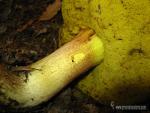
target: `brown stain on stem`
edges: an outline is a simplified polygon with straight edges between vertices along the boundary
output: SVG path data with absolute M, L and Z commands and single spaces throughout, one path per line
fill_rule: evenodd
M 6 84 L 9 88 L 9 86 L 12 87 L 16 88 L 18 86 L 22 85 L 24 82 L 23 77 L 15 75 L 17 74 L 12 72 L 8 69 L 7 70 L 7 66 L 1 64 L 0 67 L 0 79 L 1 77 L 0 82 L 0 88 L 1 86 L 1 85 L 5 85 L 6 87 Z

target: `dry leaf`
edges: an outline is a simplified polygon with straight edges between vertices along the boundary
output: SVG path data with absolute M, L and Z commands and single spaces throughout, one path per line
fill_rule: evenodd
M 49 20 L 55 16 L 60 9 L 61 7 L 61 0 L 54 0 L 56 1 L 52 4 L 49 4 L 47 8 L 46 9 L 39 18 L 37 22 L 40 21 L 45 21 Z M 29 21 L 19 28 L 17 30 L 18 32 L 22 32 L 23 31 L 28 27 L 32 25 L 35 21 L 33 20 L 29 20 Z
M 45 21 L 49 20 L 55 16 L 60 9 L 61 7 L 61 0 L 54 0 L 56 1 L 52 4 L 49 4 L 47 8 L 46 7 L 46 11 L 44 11 L 42 15 L 39 17 L 39 21 Z
M 27 28 L 29 26 L 33 24 L 31 23 L 35 22 L 33 20 L 29 20 L 27 23 L 22 26 L 20 27 L 22 28 L 18 28 L 17 31 L 17 32 L 21 32 Z

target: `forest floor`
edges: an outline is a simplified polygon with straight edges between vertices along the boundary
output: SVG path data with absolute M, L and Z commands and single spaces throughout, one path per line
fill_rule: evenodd
M 25 66 L 31 64 L 36 61 L 55 51 L 58 47 L 59 39 L 59 29 L 63 23 L 62 15 L 61 14 L 61 10 L 56 9 L 56 10 L 52 17 L 41 20 L 39 18 L 45 13 L 43 13 L 50 4 L 54 4 L 55 0 L 0 0 L 0 63 L 6 65 L 10 67 L 17 66 Z M 1 113 L 6 113 L 4 112 L 12 113 L 10 112 L 18 113 L 22 113 L 20 112 L 27 113 L 111 113 L 109 112 L 123 113 L 120 111 L 113 111 L 110 106 L 104 106 L 98 103 L 86 95 L 82 94 L 81 92 L 74 88 L 75 82 L 71 84 L 51 100 L 38 106 L 34 108 L 26 109 L 13 109 L 15 110 L 5 108 L 0 110 Z

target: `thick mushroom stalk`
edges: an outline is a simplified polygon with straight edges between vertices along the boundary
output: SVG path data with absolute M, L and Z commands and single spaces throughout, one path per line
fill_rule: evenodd
M 0 103 L 5 105 L 9 105 L 13 107 L 21 107 L 19 108 L 27 107 L 31 107 L 39 104 L 45 101 L 46 101 L 52 97 L 57 93 L 64 87 L 74 79 L 82 73 L 95 66 L 99 64 L 103 58 L 103 54 L 104 50 L 103 45 L 100 39 L 94 34 L 93 30 L 84 30 L 77 35 L 74 40 L 66 44 L 48 56 L 40 60 L 29 66 L 28 65 L 26 70 L 23 70 L 27 73 L 20 72 L 17 74 L 19 72 L 14 72 L 14 73 L 6 71 L 6 69 L 2 66 L 1 65 L 0 76 Z

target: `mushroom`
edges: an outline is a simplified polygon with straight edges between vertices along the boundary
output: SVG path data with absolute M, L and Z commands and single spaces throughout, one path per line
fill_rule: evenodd
M 14 71 L 8 71 L 5 66 L 0 65 L 0 103 L 4 105 L 8 105 L 12 107 L 18 108 L 22 108 L 35 106 L 41 103 L 46 101 L 51 98 L 56 94 L 69 83 L 77 77 L 91 68 L 99 64 L 102 60 L 104 56 L 104 50 L 102 42 L 99 37 L 95 34 L 93 30 L 90 29 L 86 30 L 83 30 L 70 42 L 61 47 L 57 50 L 51 54 L 44 58 L 28 66 L 24 67 L 24 72 L 22 72 L 20 68 L 16 69 L 16 72 L 20 70 L 19 75 Z

